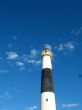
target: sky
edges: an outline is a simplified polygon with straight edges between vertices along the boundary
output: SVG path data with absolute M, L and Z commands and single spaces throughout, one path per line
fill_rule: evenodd
M 53 0 L 0 0 L 0 110 L 40 110 L 41 80 L 42 65 L 41 64 L 41 53 L 42 49 L 46 47 L 50 49 L 51 49 L 52 53 L 53 53 L 52 64 L 53 69 L 52 70 L 53 73 L 54 91 L 56 98 L 56 104 L 57 110 L 82 110 L 82 76 L 82 1 L 80 0 L 68 0 L 70 1 L 62 0 L 57 0 L 59 1 Z

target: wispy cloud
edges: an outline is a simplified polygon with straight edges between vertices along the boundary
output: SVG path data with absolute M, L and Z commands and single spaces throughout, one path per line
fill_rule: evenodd
M 12 98 L 7 90 L 4 94 L 5 98 L 9 99 L 13 99 Z
M 34 106 L 26 107 L 26 109 L 24 110 L 36 110 L 37 108 L 37 106 L 35 104 Z
M 82 26 L 77 30 L 72 30 L 71 33 L 72 35 L 77 36 L 81 34 L 82 34 Z
M 15 52 L 14 51 L 6 52 L 7 58 L 5 59 L 9 60 L 6 62 L 9 62 L 10 65 L 14 65 L 18 67 L 17 68 L 21 71 L 24 70 L 27 64 L 29 64 L 38 66 L 42 63 L 41 62 L 38 57 L 39 57 L 39 51 L 35 49 L 31 49 L 31 51 L 30 49 L 28 54 L 24 54 L 20 56 L 21 55 L 19 55 Z M 12 61 L 14 62 L 11 62 Z
M 37 66 L 41 64 L 41 61 L 39 60 L 29 59 L 31 60 L 27 60 L 28 65 L 29 64 L 33 64 L 37 65 Z
M 19 71 L 23 71 L 25 69 L 24 65 L 23 67 L 21 67 L 20 66 Z
M 24 66 L 24 63 L 19 61 L 18 62 L 17 60 L 16 65 L 20 67 Z
M 0 99 L 12 99 L 12 97 L 10 95 L 8 91 L 5 91 L 1 96 L 0 94 Z
M 35 49 L 30 50 L 30 53 L 27 55 L 25 55 L 22 57 L 24 62 L 30 64 L 36 65 L 36 66 L 40 65 L 41 62 L 38 58 L 40 52 Z
M 25 68 L 25 63 L 20 61 L 16 61 L 16 66 L 18 66 L 20 71 L 24 70 Z
M 7 56 L 7 59 L 10 60 L 14 60 L 18 58 L 18 54 L 15 52 L 6 52 Z
M 26 61 L 28 62 L 26 63 L 35 64 L 36 60 L 32 59 L 30 59 Z
M 0 69 L 0 73 L 3 74 L 4 73 L 8 73 L 10 71 L 6 70 Z
M 71 42 L 61 43 L 57 46 L 54 47 L 57 52 L 71 52 L 75 49 L 75 45 L 74 42 L 73 42 L 69 41 Z
M 50 49 L 51 51 L 52 47 L 50 44 L 49 44 L 45 44 L 44 47 Z
M 30 50 L 29 48 L 28 53 L 24 53 L 21 55 L 14 51 L 13 50 L 6 52 L 6 63 L 7 61 L 9 65 L 12 66 L 16 66 L 18 70 L 20 70 L 21 71 L 25 69 L 27 65 L 39 66 L 41 63 L 40 55 L 41 51 L 40 53 L 39 49 L 33 48 L 31 49 Z M 57 56 L 58 53 L 68 54 L 66 53 L 71 52 L 76 48 L 76 44 L 74 42 L 70 41 L 66 42 L 60 42 L 57 46 L 53 46 L 53 52 L 55 52 L 54 58 L 56 56 Z M 52 45 L 51 45 L 47 43 L 43 45 L 45 47 L 50 49 L 51 51 L 52 49 Z M 9 72 L 5 70 L 1 71 L 0 69 L 0 73 L 4 73 Z M 10 46 L 11 48 L 11 43 Z
M 35 58 L 37 56 L 38 52 L 36 49 L 32 49 L 31 51 L 30 49 L 30 53 L 29 57 L 31 58 Z
M 37 60 L 36 63 L 37 66 L 41 64 L 41 60 Z
M 70 108 L 79 107 L 81 105 L 79 104 L 62 104 L 62 107 L 65 108 Z

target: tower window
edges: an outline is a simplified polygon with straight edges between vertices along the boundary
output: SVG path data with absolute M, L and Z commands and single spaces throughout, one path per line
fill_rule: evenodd
M 48 100 L 48 98 L 46 98 L 46 103 Z

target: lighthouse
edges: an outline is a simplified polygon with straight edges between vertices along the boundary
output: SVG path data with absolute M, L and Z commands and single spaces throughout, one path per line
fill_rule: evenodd
M 42 70 L 41 85 L 41 101 L 40 110 L 56 110 L 56 105 L 55 98 L 54 89 L 52 75 L 52 63 L 51 65 L 52 52 L 47 48 L 46 48 L 42 51 L 41 55 L 42 61 Z

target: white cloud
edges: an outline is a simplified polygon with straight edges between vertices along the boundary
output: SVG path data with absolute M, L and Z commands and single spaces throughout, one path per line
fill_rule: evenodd
M 75 48 L 75 44 L 72 42 L 69 42 L 65 43 L 61 43 L 57 46 L 54 47 L 57 52 L 69 52 L 74 50 Z
M 10 60 L 16 60 L 14 59 L 18 58 L 18 54 L 15 52 L 6 52 L 7 56 L 8 54 L 7 59 Z
M 64 50 L 64 46 L 61 42 L 58 47 L 56 46 L 55 45 L 55 49 L 59 51 L 63 51 Z
M 62 104 L 62 107 L 65 108 L 72 108 L 80 106 L 80 104 Z
M 20 61 L 17 61 L 16 64 L 19 68 L 20 72 L 21 71 L 25 69 L 24 65 L 25 67 L 25 63 Z
M 24 70 L 26 65 L 29 64 L 33 65 L 38 66 L 42 63 L 40 62 L 42 61 L 38 60 L 39 53 L 40 52 L 35 49 L 31 49 L 28 54 L 22 54 L 21 56 L 19 55 L 15 52 L 14 51 L 6 52 L 7 56 L 8 63 L 7 61 L 7 63 L 11 65 L 9 66 L 14 66 L 14 65 L 18 67 L 16 68 L 20 70 L 20 71 Z M 14 62 L 11 62 L 12 61 Z
M 37 56 L 38 52 L 36 49 L 32 49 L 31 51 L 30 49 L 30 53 L 29 57 L 31 58 L 35 58 Z
M 33 58 L 33 60 L 31 59 L 26 61 L 28 62 L 26 63 L 34 64 L 36 62 Z
M 31 60 L 27 60 L 28 65 L 29 64 L 33 64 L 37 66 L 38 66 L 42 63 L 41 62 L 40 60 L 29 59 Z
M 21 71 L 25 69 L 24 65 L 23 67 L 20 67 L 19 70 Z
M 0 95 L 0 99 L 6 99 L 10 100 L 12 98 L 9 93 L 8 91 L 5 91 L 3 95 Z
M 75 48 L 75 44 L 74 46 L 73 42 L 69 42 L 65 44 L 64 43 L 64 47 L 65 47 L 69 50 L 73 50 Z
M 37 66 L 41 64 L 41 61 L 39 60 L 37 60 L 36 63 Z
M 28 57 L 30 56 L 25 54 L 21 57 L 20 58 L 21 60 L 26 63 L 30 58 Z
M 30 53 L 28 55 L 24 54 L 23 55 L 21 58 L 22 61 L 26 64 L 27 63 L 31 64 L 35 64 L 36 62 L 36 58 L 38 57 L 38 53 L 39 53 L 36 49 L 32 49 L 31 51 L 30 49 Z M 39 63 L 38 61 L 37 63 Z
M 19 61 L 18 62 L 17 60 L 16 65 L 20 67 L 24 66 L 24 63 Z
M 36 110 L 37 108 L 37 106 L 35 104 L 34 106 L 28 107 L 24 110 Z
M 26 65 L 29 64 L 39 66 L 41 62 L 39 59 L 38 61 L 38 57 L 39 51 L 38 51 L 35 49 L 31 49 L 29 52 L 29 54 L 24 54 L 20 56 L 15 52 L 11 51 L 12 52 L 6 52 L 8 61 L 9 61 L 9 64 L 13 66 L 14 65 L 16 65 L 20 71 L 24 70 Z M 14 62 L 11 62 L 12 61 Z
M 49 44 L 46 44 L 44 45 L 46 49 L 47 48 L 51 50 L 52 48 L 53 47 Z
M 10 71 L 6 70 L 0 69 L 0 73 L 8 73 Z
M 81 34 L 82 32 L 82 26 L 76 31 L 77 30 L 72 30 L 71 34 L 75 36 L 77 36 Z
M 7 99 L 11 99 L 12 98 L 7 90 L 4 94 L 4 97 Z

